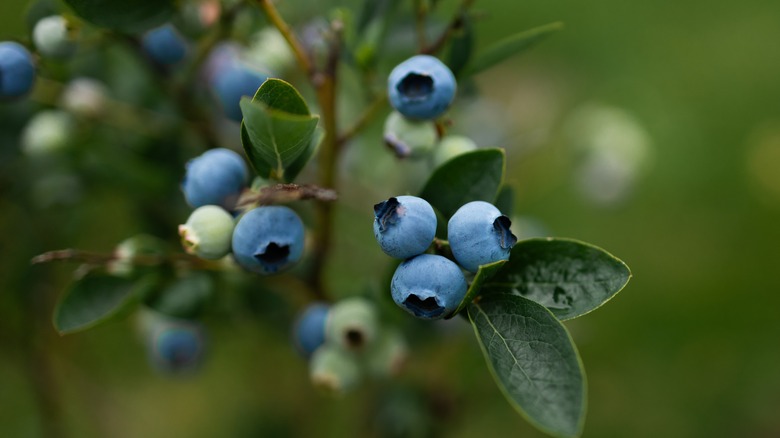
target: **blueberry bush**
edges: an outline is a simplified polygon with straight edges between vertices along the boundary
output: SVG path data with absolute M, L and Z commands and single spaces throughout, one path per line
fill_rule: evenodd
M 501 145 L 478 145 L 465 133 L 452 132 L 459 120 L 449 115 L 462 95 L 478 96 L 472 77 L 529 48 L 562 27 L 557 23 L 522 31 L 481 50 L 475 50 L 473 22 L 481 18 L 470 0 L 450 5 L 435 0 L 351 2 L 319 18 L 294 10 L 306 2 L 259 0 L 130 0 L 122 2 L 99 0 L 35 1 L 29 7 L 30 35 L 0 42 L 0 96 L 5 106 L 24 105 L 25 126 L 18 132 L 19 152 L 42 177 L 35 181 L 39 204 L 79 204 L 79 191 L 101 190 L 132 198 L 142 219 L 141 233 L 113 243 L 113 251 L 78 249 L 48 250 L 32 259 L 34 265 L 65 261 L 77 267 L 54 307 L 53 326 L 61 335 L 76 333 L 120 319 L 135 319 L 153 367 L 169 376 L 195 373 L 208 358 L 208 327 L 229 316 L 231 309 L 264 300 L 260 312 L 272 313 L 285 300 L 293 311 L 282 316 L 291 333 L 290 347 L 308 361 L 310 383 L 332 394 L 347 394 L 366 382 L 398 378 L 442 318 L 469 321 L 491 374 L 507 401 L 535 427 L 553 436 L 580 436 L 585 423 L 586 383 L 582 360 L 563 322 L 593 311 L 617 294 L 632 277 L 627 265 L 601 248 L 576 240 L 550 237 L 534 238 L 513 219 L 514 190 L 505 184 L 506 154 Z M 336 252 L 340 241 L 372 233 L 369 221 L 339 222 L 337 215 L 368 216 L 373 208 L 374 246 Z M 278 302 L 256 296 L 277 294 Z

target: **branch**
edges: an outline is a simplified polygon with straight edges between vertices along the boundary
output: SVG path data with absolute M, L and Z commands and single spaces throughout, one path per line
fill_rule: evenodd
M 287 42 L 294 54 L 298 63 L 302 69 L 309 77 L 313 77 L 316 73 L 313 63 L 307 51 L 287 23 L 281 16 L 276 8 L 270 0 L 256 0 L 256 1 L 269 20 L 278 30 Z
M 278 184 L 261 188 L 259 192 L 246 191 L 238 201 L 238 208 L 244 209 L 254 205 L 265 205 L 285 203 L 302 200 L 308 200 L 312 199 L 324 202 L 334 202 L 337 198 L 337 194 L 334 190 L 324 188 L 311 184 L 302 185 L 292 184 Z
M 383 108 L 387 101 L 387 95 L 383 93 L 381 96 L 374 99 L 354 123 L 354 124 L 342 132 L 337 141 L 340 146 L 348 142 L 371 122 L 381 108 Z

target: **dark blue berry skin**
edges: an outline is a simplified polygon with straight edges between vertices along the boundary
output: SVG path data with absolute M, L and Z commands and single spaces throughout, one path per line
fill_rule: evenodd
M 229 211 L 233 210 L 242 191 L 247 185 L 249 175 L 247 167 L 242 157 L 237 153 L 229 149 L 221 148 L 210 150 L 188 162 L 184 179 L 182 183 L 182 187 L 187 203 L 195 209 L 204 205 L 218 205 Z
M 28 50 L 21 45 L 15 42 L 6 41 L 0 43 L 0 99 L 10 99 L 19 97 L 28 93 L 32 88 L 35 78 L 35 69 L 32 57 Z
M 391 72 L 388 79 L 388 94 L 391 105 L 399 112 L 407 118 L 428 120 L 437 118 L 445 112 L 455 97 L 457 86 L 456 80 L 450 69 L 435 57 L 428 55 L 416 55 L 397 65 Z
M 200 364 L 204 348 L 204 340 L 201 332 L 196 326 L 182 325 L 177 324 L 163 329 L 155 334 L 152 346 L 152 359 L 155 365 L 167 372 L 182 372 L 194 369 Z
M 453 255 L 459 264 L 465 269 L 472 272 L 476 272 L 480 266 L 509 258 L 510 252 L 517 240 L 510 230 L 511 221 L 492 204 L 482 201 L 474 201 L 464 205 L 453 214 L 448 224 L 448 239 Z
M 440 319 L 451 315 L 465 296 L 468 287 L 464 276 L 458 265 L 443 256 L 426 254 L 422 254 L 407 260 L 400 264 L 394 274 L 391 284 L 391 292 L 393 300 L 402 308 L 409 313 L 421 319 Z
M 240 106 L 240 101 L 243 96 L 252 98 L 258 89 L 268 77 L 264 74 L 252 69 L 236 60 L 225 63 L 223 68 L 213 77 L 212 87 L 223 109 L 225 116 L 234 121 L 240 122 L 243 117 Z
M 297 320 L 294 327 L 294 339 L 295 343 L 302 355 L 308 358 L 325 342 L 325 332 L 326 322 L 330 308 L 328 304 L 321 302 L 315 302 L 306 307 Z
M 423 253 L 430 245 L 434 239 L 437 225 L 436 215 L 430 204 L 422 198 L 411 196 L 398 196 L 374 205 L 375 216 L 373 227 L 375 237 L 381 248 L 388 256 L 404 259 Z
M 145 34 L 142 40 L 143 48 L 147 55 L 156 62 L 163 65 L 173 65 L 182 61 L 185 57 L 187 53 L 187 42 L 179 32 L 171 24 L 167 24 L 151 30 Z
M 281 272 L 295 264 L 302 257 L 304 242 L 304 226 L 296 212 L 285 206 L 263 206 L 252 210 L 241 216 L 234 230 L 232 240 L 232 249 L 235 260 L 244 268 L 250 271 L 265 275 Z

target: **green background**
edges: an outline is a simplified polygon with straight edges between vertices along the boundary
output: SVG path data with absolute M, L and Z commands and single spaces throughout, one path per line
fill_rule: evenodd
M 479 48 L 516 31 L 559 20 L 567 27 L 530 52 L 477 77 L 475 86 L 502 114 L 504 132 L 496 134 L 509 156 L 508 181 L 516 187 L 516 212 L 539 218 L 555 235 L 580 239 L 607 249 L 629 265 L 635 275 L 626 289 L 607 305 L 582 318 L 566 323 L 581 353 L 588 377 L 588 412 L 584 437 L 695 437 L 734 436 L 769 437 L 780 435 L 780 293 L 777 271 L 780 260 L 780 191 L 771 169 L 780 171 L 779 143 L 780 104 L 780 4 L 776 1 L 713 2 L 700 0 L 640 2 L 605 0 L 599 2 L 482 0 L 475 3 L 482 19 L 476 24 Z M 71 247 L 108 251 L 119 241 L 138 231 L 152 232 L 175 242 L 175 231 L 149 230 L 133 200 L 93 186 L 76 206 L 34 210 L 26 204 L 24 184 L 7 176 L 2 177 L 0 216 L 0 434 L 13 437 L 50 436 L 58 429 L 68 436 L 366 436 L 377 421 L 372 401 L 391 387 L 420 387 L 428 396 L 423 408 L 436 414 L 434 432 L 459 438 L 485 435 L 542 436 L 511 409 L 493 383 L 468 326 L 455 321 L 430 342 L 415 343 L 408 373 L 397 382 L 370 384 L 335 402 L 309 387 L 305 364 L 290 349 L 286 327 L 279 327 L 272 310 L 263 319 L 241 313 L 211 328 L 209 358 L 198 376 L 170 379 L 152 371 L 131 320 L 60 338 L 48 321 L 55 297 L 66 283 L 72 265 L 28 266 L 27 259 L 50 248 Z M 633 114 L 652 139 L 652 161 L 630 200 L 608 209 L 585 201 L 574 188 L 571 157 L 561 139 L 562 122 L 575 107 L 590 100 L 616 106 Z M 382 277 L 387 261 L 372 241 L 370 204 L 390 195 L 383 187 L 347 187 L 339 215 L 336 255 L 329 272 L 335 289 L 351 294 L 365 278 Z M 20 0 L 0 2 L 0 39 L 27 34 Z M 15 133 L 2 136 L 2 170 L 16 166 Z M 374 129 L 351 146 L 360 151 L 380 150 Z M 356 179 L 375 170 L 374 163 L 353 163 Z M 187 214 L 181 199 L 170 214 L 182 222 Z M 1 106 L 6 124 L 14 125 L 12 111 Z M 466 125 L 467 112 L 458 112 L 454 122 Z

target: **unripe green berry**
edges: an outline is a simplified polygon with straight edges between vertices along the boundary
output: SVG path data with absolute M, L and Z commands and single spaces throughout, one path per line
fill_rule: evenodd
M 433 163 L 434 167 L 438 167 L 444 163 L 460 155 L 477 149 L 476 143 L 468 137 L 457 135 L 449 135 L 442 138 L 433 153 Z
M 373 344 L 377 337 L 378 327 L 378 318 L 375 305 L 370 301 L 361 297 L 354 297 L 339 301 L 332 306 L 326 323 L 326 343 L 340 348 L 346 351 L 361 351 Z
M 408 357 L 408 346 L 402 334 L 399 330 L 384 326 L 375 344 L 368 353 L 366 359 L 366 368 L 371 375 L 377 377 L 388 377 L 397 376 L 405 364 Z
M 183 247 L 188 253 L 193 254 L 205 259 L 218 259 L 223 257 L 231 251 L 231 243 L 234 226 L 234 219 L 228 212 L 219 206 L 211 205 L 205 205 L 194 210 L 185 224 L 179 226 L 179 233 Z
M 310 377 L 313 384 L 317 387 L 335 394 L 342 394 L 356 387 L 362 377 L 360 364 L 352 354 L 334 346 L 326 344 L 316 350 L 311 358 L 309 366 Z
M 62 150 L 68 147 L 71 142 L 72 136 L 74 132 L 74 124 L 70 115 L 64 111 L 58 110 L 47 110 L 36 113 L 23 130 L 21 144 L 22 151 L 29 156 L 45 156 Z
M 45 56 L 62 59 L 70 56 L 76 51 L 76 44 L 71 30 L 65 18 L 59 15 L 53 15 L 42 19 L 37 22 L 33 30 L 33 40 L 39 53 Z
M 408 157 L 415 158 L 427 155 L 432 151 L 438 140 L 438 133 L 434 122 L 430 121 L 416 121 L 407 119 L 397 111 L 393 111 L 387 118 L 384 127 L 384 139 L 387 146 L 391 148 L 399 158 L 404 158 Z
M 103 115 L 106 108 L 109 93 L 107 87 L 100 81 L 86 77 L 82 77 L 74 79 L 68 83 L 60 98 L 61 105 L 67 110 L 77 116 L 98 118 Z

